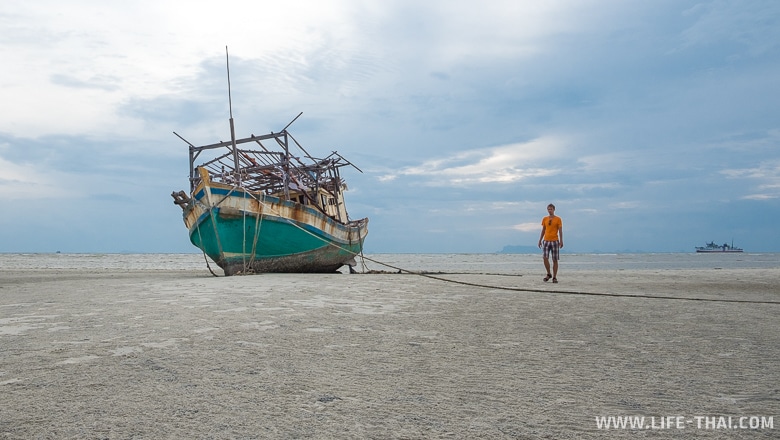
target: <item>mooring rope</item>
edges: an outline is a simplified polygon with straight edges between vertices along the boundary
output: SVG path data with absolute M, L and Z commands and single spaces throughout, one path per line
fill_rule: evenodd
M 208 261 L 208 258 L 205 251 L 205 245 L 204 245 L 200 229 L 200 224 L 196 217 L 196 229 L 198 233 L 199 240 L 203 248 L 201 249 L 203 253 L 204 259 L 207 265 L 209 272 L 215 277 L 219 276 L 212 270 Z M 194 201 L 194 203 L 199 203 L 203 206 L 205 207 L 206 206 L 197 201 Z
M 261 209 L 259 209 L 260 213 L 256 216 L 255 231 L 253 241 L 252 252 L 251 257 L 249 263 L 249 267 L 244 269 L 247 271 L 253 266 L 255 259 L 256 252 L 260 234 L 260 229 L 262 225 L 261 219 L 264 215 L 264 211 Z M 258 202 L 258 209 L 260 206 Z
M 361 250 L 360 255 L 361 259 L 370 261 L 380 265 L 394 269 L 401 273 L 406 273 L 420 276 L 444 282 L 489 289 L 536 293 L 549 293 L 569 295 L 609 297 L 654 299 L 669 300 L 729 303 L 762 304 L 780 305 L 780 301 L 760 300 L 741 300 L 722 298 L 681 297 L 665 295 L 632 294 L 620 293 L 598 292 L 542 289 L 489 285 L 449 279 L 438 276 L 428 272 L 420 271 L 414 271 L 391 265 L 365 256 Z M 284 217 L 280 213 L 276 212 L 263 201 L 255 197 L 251 192 L 246 192 L 253 198 L 263 205 L 263 215 L 266 208 L 295 227 L 319 239 L 328 245 L 336 247 L 347 252 L 352 251 L 340 245 L 327 240 L 303 228 L 291 220 Z M 507 275 L 505 274 L 472 274 L 476 275 Z M 436 274 L 448 274 L 453 275 L 456 273 L 444 273 L 440 272 Z M 363 260 L 363 268 L 367 267 Z
M 501 286 L 482 284 L 444 278 L 429 273 L 417 271 L 412 271 L 398 267 L 372 259 L 361 254 L 361 257 L 373 262 L 399 271 L 440 281 L 476 287 L 501 290 L 536 293 L 547 293 L 592 296 L 636 298 L 692 301 L 732 303 L 769 304 L 780 305 L 780 301 L 760 300 L 743 300 L 715 298 L 682 297 L 663 295 L 631 294 L 619 293 L 576 291 L 545 289 L 541 289 Z M 488 274 L 491 275 L 500 275 L 498 274 Z M 473 274 L 476 275 L 484 275 L 482 274 Z

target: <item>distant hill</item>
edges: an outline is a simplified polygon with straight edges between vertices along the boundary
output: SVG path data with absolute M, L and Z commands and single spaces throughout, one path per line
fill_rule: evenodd
M 536 246 L 507 245 L 501 250 L 496 253 L 502 254 L 532 254 L 541 253 L 541 250 Z M 611 254 L 615 253 L 622 254 L 647 253 L 648 251 L 643 250 L 627 249 L 607 251 L 601 250 L 589 250 L 571 249 L 567 247 L 565 250 L 567 254 L 585 253 L 592 254 L 602 254 L 607 253 Z M 689 251 L 683 250 L 676 251 L 670 251 L 673 252 L 686 253 Z M 667 251 L 654 251 L 657 253 L 669 252 Z
M 539 252 L 539 248 L 535 246 L 510 245 L 507 245 L 501 250 L 496 253 L 505 254 L 520 254 L 537 253 Z

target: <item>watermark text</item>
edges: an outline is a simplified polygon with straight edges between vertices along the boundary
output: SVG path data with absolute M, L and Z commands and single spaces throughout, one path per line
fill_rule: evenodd
M 673 416 L 595 416 L 597 430 L 617 430 L 621 429 L 636 430 L 679 430 L 688 429 L 711 430 L 770 430 L 774 429 L 774 416 L 749 415 L 741 416 L 726 416 L 708 415 L 685 416 L 677 415 Z

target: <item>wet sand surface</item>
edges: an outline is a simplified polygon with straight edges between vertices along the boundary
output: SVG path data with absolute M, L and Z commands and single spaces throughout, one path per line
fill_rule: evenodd
M 436 275 L 463 283 L 454 283 L 408 274 L 254 275 L 215 278 L 205 271 L 21 270 L 0 272 L 0 439 L 87 439 L 440 438 L 778 438 L 780 426 L 780 269 L 697 270 L 561 272 L 559 284 L 543 283 L 538 275 L 511 276 L 464 274 Z M 773 416 L 773 429 L 746 429 L 705 426 L 706 421 Z M 596 417 L 643 416 L 650 429 L 598 429 Z M 661 430 L 661 417 L 683 417 L 684 426 Z M 663 296 L 667 299 L 588 295 L 581 293 Z

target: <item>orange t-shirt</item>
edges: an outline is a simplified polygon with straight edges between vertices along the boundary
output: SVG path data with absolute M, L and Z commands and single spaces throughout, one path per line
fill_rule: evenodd
M 552 218 L 548 216 L 543 218 L 541 223 L 544 228 L 544 241 L 559 241 L 559 232 L 562 228 L 562 222 L 561 218 L 556 216 Z

